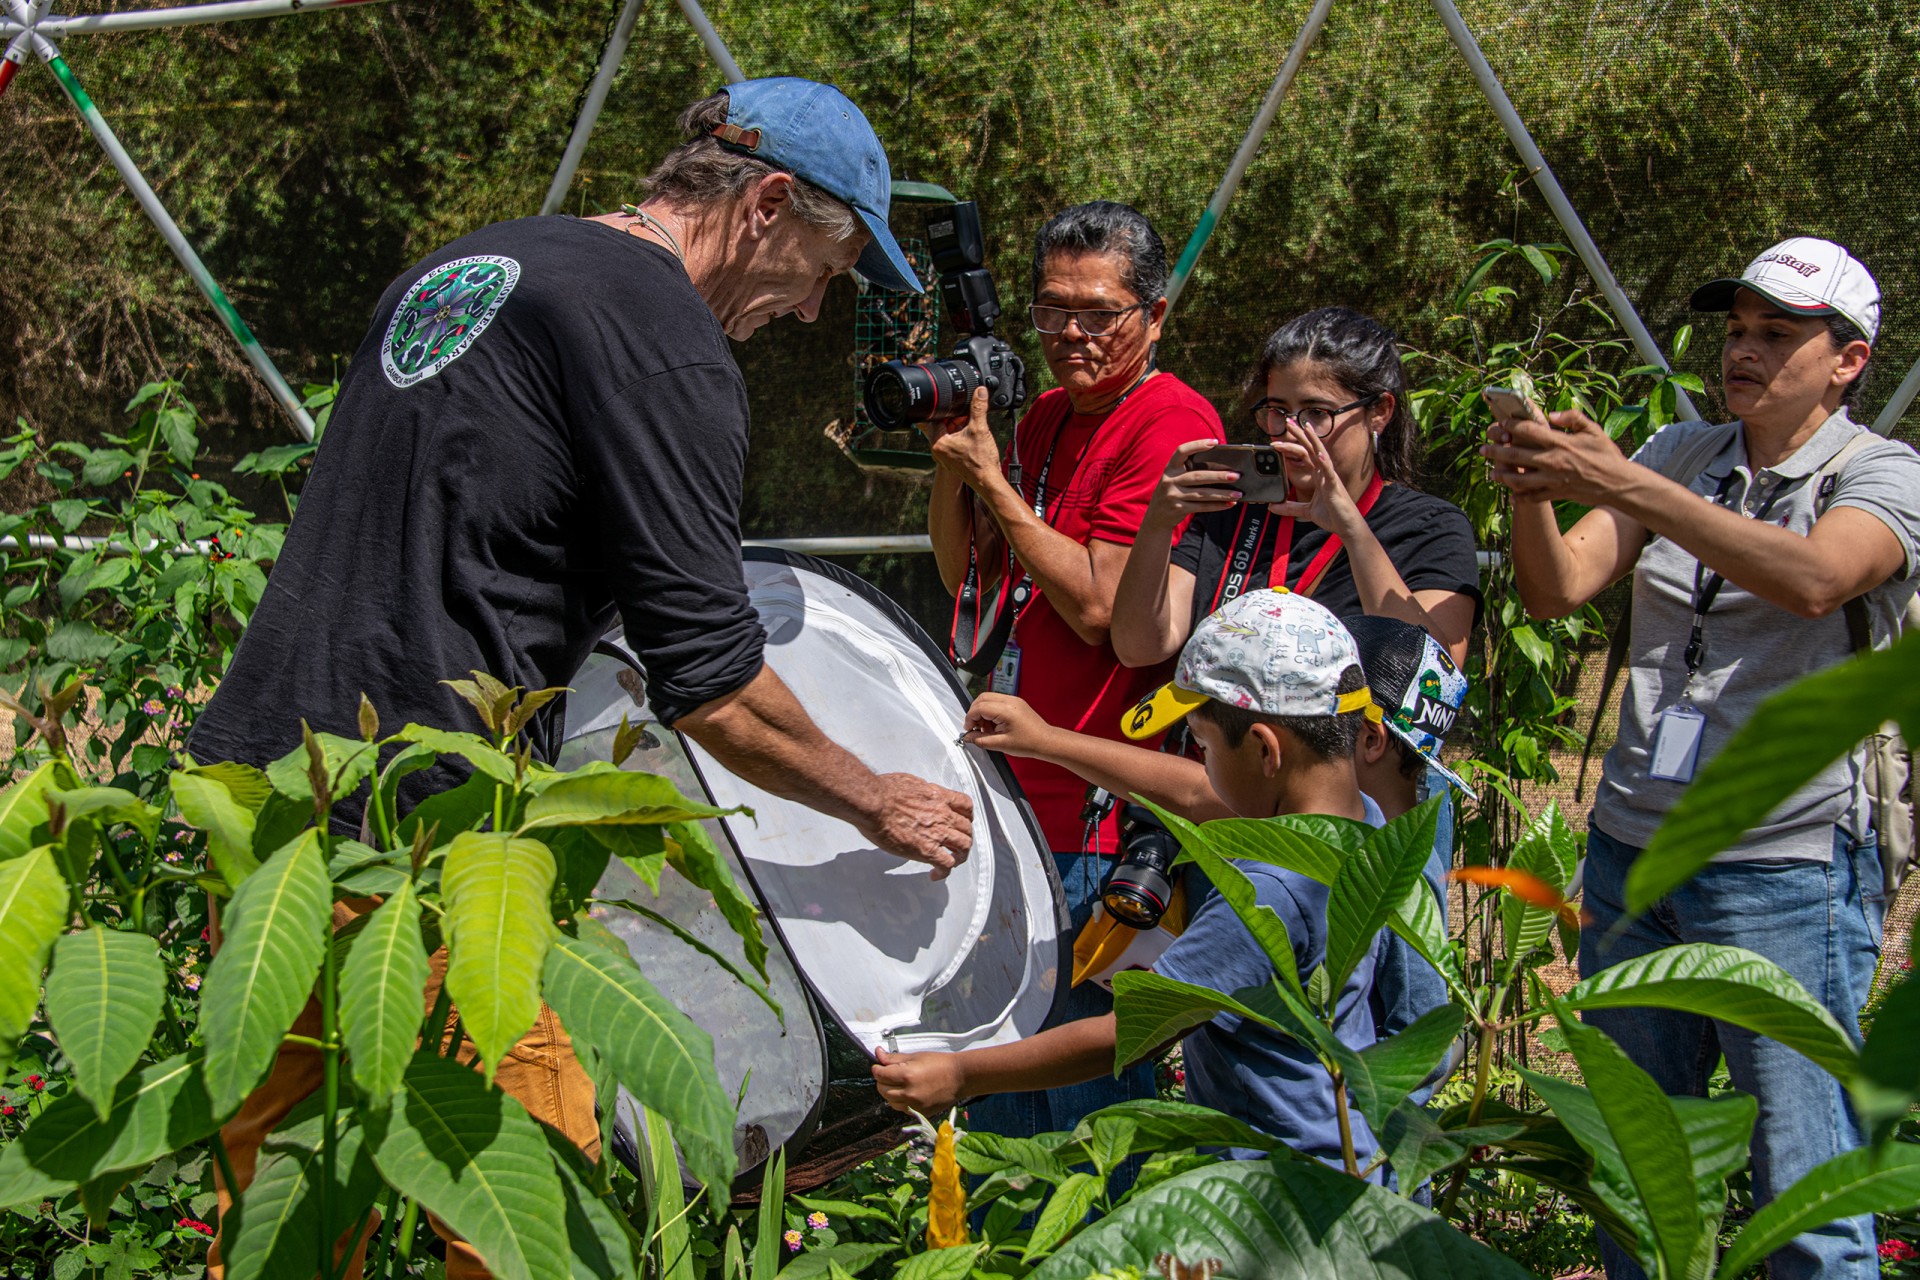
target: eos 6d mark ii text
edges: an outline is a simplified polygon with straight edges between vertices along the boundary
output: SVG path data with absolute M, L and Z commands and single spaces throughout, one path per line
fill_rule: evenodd
M 939 289 L 951 325 L 965 335 L 956 345 L 950 358 L 911 364 L 892 360 L 872 371 L 865 389 L 865 405 L 871 421 L 885 430 L 899 429 L 916 422 L 965 414 L 974 389 L 986 386 L 991 409 L 1016 409 L 1025 401 L 1024 364 L 1006 342 L 993 334 L 1001 310 L 996 288 L 984 264 L 984 242 L 976 205 L 969 200 L 928 214 L 926 226 L 934 264 L 940 273 Z

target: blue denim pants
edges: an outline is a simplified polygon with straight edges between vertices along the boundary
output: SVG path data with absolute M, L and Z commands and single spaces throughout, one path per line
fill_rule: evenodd
M 1073 1129 L 1085 1115 L 1124 1101 L 1156 1097 L 1154 1066 L 1143 1062 L 1127 1068 L 1117 1079 L 1105 1076 L 1077 1085 L 1050 1090 L 993 1095 L 973 1102 L 967 1109 L 967 1127 L 1006 1136 L 1031 1137 L 1043 1133 Z M 1054 853 L 1064 890 L 1074 936 L 1089 921 L 1111 858 L 1091 853 Z M 1102 1016 L 1113 1010 L 1111 993 L 1090 981 L 1071 989 L 1063 1002 L 1062 1022 Z M 1060 981 L 1071 981 L 1070 973 L 1062 973 Z
M 1773 860 L 1713 864 L 1631 924 L 1603 950 L 1608 933 L 1624 914 L 1624 883 L 1638 850 L 1592 826 L 1587 845 L 1584 904 L 1592 919 L 1580 938 L 1581 975 L 1663 948 L 1693 941 L 1742 947 L 1768 958 L 1791 974 L 1858 1039 L 1858 1012 L 1868 997 L 1879 954 L 1885 903 L 1876 843 L 1857 843 L 1836 827 L 1832 862 Z M 1588 1011 L 1584 1020 L 1604 1031 L 1670 1095 L 1705 1096 L 1710 1075 L 1724 1053 L 1733 1086 L 1756 1097 L 1760 1108 L 1752 1142 L 1752 1178 L 1756 1204 L 1765 1204 L 1816 1165 L 1862 1144 L 1861 1131 L 1841 1085 L 1822 1068 L 1780 1043 L 1710 1019 L 1659 1008 Z M 1871 1216 L 1844 1219 L 1796 1237 L 1769 1260 L 1773 1280 L 1876 1278 L 1880 1274 Z M 1610 1280 L 1642 1280 L 1642 1270 L 1602 1232 L 1602 1254 Z

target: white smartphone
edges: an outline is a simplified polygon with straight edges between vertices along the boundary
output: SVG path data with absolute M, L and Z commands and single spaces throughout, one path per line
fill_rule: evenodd
M 1493 410 L 1497 420 L 1528 419 L 1544 423 L 1546 419 L 1543 411 L 1525 395 L 1512 388 L 1501 386 L 1490 386 L 1482 389 L 1482 396 Z

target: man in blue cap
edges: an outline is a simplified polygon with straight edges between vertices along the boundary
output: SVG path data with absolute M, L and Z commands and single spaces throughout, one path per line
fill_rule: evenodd
M 866 117 L 832 86 L 780 77 L 736 84 L 681 117 L 689 138 L 652 171 L 644 203 L 617 216 L 528 218 L 484 227 L 430 254 L 390 285 L 350 366 L 283 550 L 229 671 L 194 727 L 188 748 L 199 761 L 239 760 L 261 767 L 299 745 L 301 724 L 353 738 L 363 692 L 386 723 L 479 729 L 477 715 L 442 682 L 477 669 L 527 689 L 567 685 L 617 617 L 643 666 L 651 714 L 689 735 L 742 779 L 848 821 L 881 848 L 946 874 L 970 849 L 970 801 L 908 774 L 877 774 L 821 733 L 762 657 L 766 637 L 748 598 L 740 558 L 739 510 L 748 442 L 747 390 L 729 347 L 783 314 L 814 320 L 831 277 L 853 269 L 889 290 L 922 288 L 887 227 L 891 166 Z M 498 1072 L 504 1087 L 591 1152 L 597 1145 L 590 1085 L 547 1010 Z M 319 1056 L 294 1046 L 224 1131 L 238 1178 L 248 1181 L 262 1137 L 320 1080 Z M 442 762 L 401 782 L 402 809 L 463 780 L 456 761 Z M 525 730 L 536 757 L 550 760 L 562 737 L 561 702 L 552 703 Z M 463 1245 L 449 1252 L 448 1276 L 483 1273 Z

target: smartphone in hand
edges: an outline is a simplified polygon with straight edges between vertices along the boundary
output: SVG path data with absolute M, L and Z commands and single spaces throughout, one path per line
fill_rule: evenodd
M 1283 458 L 1272 445 L 1238 444 L 1218 444 L 1189 456 L 1187 470 L 1208 470 L 1231 471 L 1237 475 L 1236 487 L 1242 492 L 1244 502 L 1252 504 L 1278 503 L 1288 500 L 1288 485 Z
M 1502 386 L 1490 386 L 1482 389 L 1482 396 L 1493 410 L 1496 420 L 1524 419 L 1546 423 L 1545 413 L 1534 402 L 1517 390 Z

